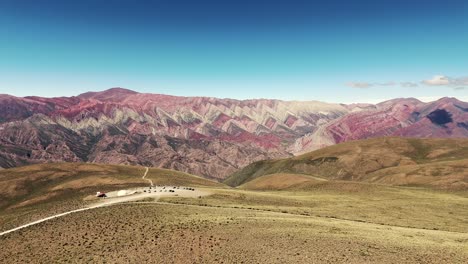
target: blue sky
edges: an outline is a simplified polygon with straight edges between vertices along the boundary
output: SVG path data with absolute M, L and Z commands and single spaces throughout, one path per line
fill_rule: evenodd
M 389 1 L 302 1 L 296 0 L 262 1 L 246 0 L 228 1 L 178 0 L 126 1 L 83 0 L 79 1 L 46 0 L 0 0 L 0 92 L 14 95 L 69 96 L 88 91 L 98 91 L 113 87 L 125 87 L 136 91 L 191 96 L 207 96 L 237 98 L 273 98 L 289 100 L 319 100 L 333 102 L 373 102 L 398 97 L 416 97 L 426 100 L 446 96 L 457 97 L 468 101 L 468 1 L 395 0 Z

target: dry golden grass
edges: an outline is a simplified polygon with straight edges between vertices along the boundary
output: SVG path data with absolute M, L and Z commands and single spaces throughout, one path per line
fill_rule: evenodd
M 213 181 L 200 177 L 182 172 L 164 169 L 151 168 L 146 177 L 147 178 L 152 180 L 155 185 L 168 185 L 189 186 L 193 186 L 198 187 L 202 186 L 217 187 L 225 187 L 225 185 L 221 183 Z
M 286 159 L 261 161 L 253 163 L 227 178 L 224 182 L 231 186 L 238 186 L 261 176 L 278 173 L 303 174 L 334 180 L 343 180 L 394 185 L 415 186 L 422 186 L 436 189 L 453 190 L 468 190 L 468 139 L 421 139 L 389 137 L 347 142 L 328 147 L 299 156 Z
M 427 230 L 400 228 L 332 219 L 327 219 L 245 209 L 204 207 L 182 205 L 130 204 L 97 209 L 67 216 L 11 234 L 0 237 L 0 263 L 48 263 L 52 262 L 75 263 L 211 263 L 466 263 L 468 259 L 467 243 L 468 238 L 466 234 Z
M 327 180 L 316 177 L 314 177 L 307 175 L 299 174 L 277 173 L 273 174 L 267 175 L 257 178 L 242 185 L 238 188 L 253 190 L 276 190 L 295 189 L 302 188 L 305 186 L 315 185 L 316 184 L 322 183 Z
M 293 214 L 347 220 L 391 226 L 396 226 L 434 230 L 441 230 L 459 232 L 466 232 L 468 228 L 468 199 L 466 193 L 449 193 L 418 188 L 394 187 L 360 183 L 327 181 L 309 185 L 303 184 L 297 189 L 289 189 L 282 191 L 234 190 L 212 189 L 213 195 L 194 200 L 190 200 L 179 198 L 165 198 L 160 200 L 178 203 L 188 203 L 197 205 L 219 207 L 240 208 L 289 213 Z

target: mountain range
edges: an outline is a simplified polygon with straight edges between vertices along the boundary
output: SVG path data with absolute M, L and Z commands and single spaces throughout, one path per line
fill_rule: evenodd
M 377 104 L 337 104 L 314 101 L 286 101 L 265 99 L 251 100 L 222 99 L 209 97 L 186 97 L 141 93 L 121 88 L 113 88 L 102 92 L 90 92 L 71 97 L 46 98 L 33 96 L 27 97 L 17 97 L 9 95 L 0 95 L 0 167 L 7 168 L 30 164 L 48 162 L 83 162 L 142 165 L 174 169 L 218 180 L 222 180 L 239 169 L 255 161 L 290 157 L 346 141 L 388 136 L 427 138 L 468 138 L 468 103 L 452 98 L 442 98 L 433 102 L 425 103 L 413 98 L 394 99 Z

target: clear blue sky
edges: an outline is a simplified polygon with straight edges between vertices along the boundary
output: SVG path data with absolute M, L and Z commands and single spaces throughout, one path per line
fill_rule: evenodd
M 238 98 L 273 98 L 289 100 L 320 100 L 334 102 L 358 102 L 375 101 L 397 97 L 435 98 L 445 96 L 468 99 L 468 0 L 437 1 L 427 0 L 392 0 L 352 1 L 333 0 L 323 1 L 275 0 L 198 1 L 194 0 L 116 1 L 92 0 L 67 1 L 61 0 L 0 0 L 0 92 L 14 95 L 67 96 L 114 87 L 123 87 L 142 92 Z

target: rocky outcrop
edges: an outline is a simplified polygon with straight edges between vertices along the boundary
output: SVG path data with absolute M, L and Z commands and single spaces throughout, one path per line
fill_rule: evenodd
M 69 98 L 50 98 L 30 97 L 20 98 L 1 94 L 0 133 L 0 167 L 10 167 L 33 163 L 49 161 L 78 161 L 122 164 L 137 164 L 175 169 L 200 175 L 210 178 L 220 179 L 253 161 L 290 156 L 285 147 L 301 136 L 316 129 L 320 123 L 328 122 L 347 113 L 348 109 L 342 105 L 317 102 L 287 102 L 275 100 L 248 100 L 244 101 L 201 97 L 181 97 L 153 94 L 143 94 L 120 88 L 116 88 L 101 92 L 91 92 Z

